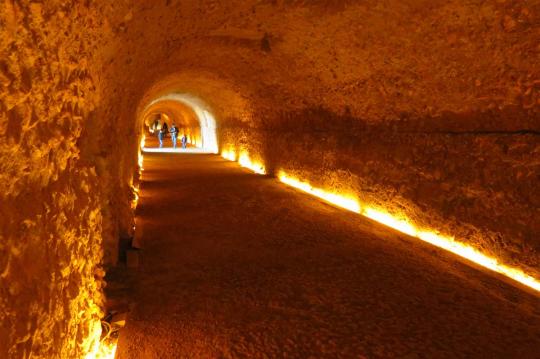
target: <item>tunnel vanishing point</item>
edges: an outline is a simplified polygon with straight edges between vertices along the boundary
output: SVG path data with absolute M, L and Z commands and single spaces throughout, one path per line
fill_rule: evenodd
M 423 240 L 450 247 L 457 243 L 475 256 L 480 256 L 499 281 L 517 288 L 517 296 L 538 296 L 540 271 L 540 1 L 384 0 L 320 0 L 308 1 L 262 0 L 192 1 L 0 0 L 0 358 L 95 358 L 103 333 L 101 321 L 106 314 L 105 274 L 119 264 L 120 239 L 134 237 L 139 185 L 144 178 L 141 144 L 152 119 L 160 115 L 175 120 L 181 132 L 191 134 L 195 146 L 238 162 L 243 166 Z M 540 357 L 540 349 L 523 357 Z M 380 357 L 360 352 L 354 357 Z M 532 310 L 538 324 L 539 307 Z M 338 357 L 327 352 L 319 356 Z

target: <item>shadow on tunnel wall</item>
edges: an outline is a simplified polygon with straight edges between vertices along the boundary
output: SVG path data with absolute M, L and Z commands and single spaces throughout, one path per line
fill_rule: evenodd
M 539 276 L 540 195 L 540 163 L 531 159 L 540 157 L 540 134 L 538 122 L 526 113 L 513 109 L 461 115 L 447 114 L 439 118 L 407 119 L 398 122 L 372 125 L 350 116 L 334 114 L 323 109 L 317 108 L 295 113 L 282 113 L 263 127 L 252 128 L 244 126 L 238 121 L 227 121 L 227 126 L 221 129 L 220 135 L 222 144 L 247 149 L 251 153 L 260 154 L 268 173 L 274 175 L 281 169 L 316 186 L 341 192 L 356 193 L 361 201 L 384 209 L 397 216 L 404 215 L 421 228 L 429 228 L 447 234 L 511 265 L 519 267 L 532 274 Z

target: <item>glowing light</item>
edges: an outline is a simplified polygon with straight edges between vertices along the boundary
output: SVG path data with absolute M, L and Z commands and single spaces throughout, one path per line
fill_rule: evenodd
M 540 291 L 540 281 L 539 281 L 520 270 L 506 265 L 499 262 L 496 258 L 490 257 L 480 252 L 476 249 L 463 243 L 457 241 L 452 237 L 443 236 L 433 232 L 427 231 L 418 231 L 416 237 L 431 244 L 465 258 L 479 265 L 506 276 L 520 283 L 537 291 Z
M 388 213 L 380 211 L 370 207 L 366 207 L 362 210 L 361 214 L 375 221 L 397 230 L 403 233 L 407 234 L 411 236 L 416 236 L 417 232 L 416 228 L 410 223 L 406 220 L 402 219 L 398 219 Z
M 143 149 L 145 146 L 145 137 L 146 137 L 143 133 L 143 135 L 140 142 L 140 149 Z
M 96 352 L 86 356 L 86 359 L 114 359 L 116 354 L 117 348 L 117 343 L 115 342 L 100 342 L 98 348 Z
M 144 171 L 143 164 L 144 159 L 143 152 L 145 145 L 145 135 L 143 135 L 140 142 L 140 146 L 138 154 L 138 164 L 140 171 Z
M 250 170 L 258 174 L 265 175 L 266 171 L 264 165 L 257 161 L 252 160 L 249 155 L 247 151 L 242 151 L 238 157 L 238 162 L 241 166 Z M 233 162 L 237 160 L 237 156 L 235 151 L 231 147 L 227 150 L 222 150 L 221 155 L 222 157 Z
M 356 213 L 360 213 L 360 203 L 355 199 L 350 196 L 345 196 L 340 194 L 329 192 L 319 188 L 312 187 L 308 182 L 304 182 L 289 176 L 283 172 L 280 172 L 278 176 L 279 180 L 284 183 L 290 186 L 294 187 L 326 201 L 334 205 L 348 210 Z
M 90 352 L 86 354 L 85 359 L 114 359 L 116 354 L 117 346 L 117 339 L 113 338 L 108 335 L 101 339 L 102 334 L 102 330 L 101 323 L 98 321 L 91 324 L 91 336 L 87 339 L 93 342 Z
M 258 174 L 265 175 L 266 173 L 264 166 L 261 163 L 252 161 L 247 153 L 248 152 L 242 152 L 239 157 L 238 162 L 241 166 L 249 169 L 254 172 Z
M 202 110 L 202 115 L 196 108 L 195 111 L 199 117 L 201 126 L 201 132 L 203 147 L 213 153 L 218 153 L 218 147 L 216 131 L 216 122 L 212 114 L 206 110 Z
M 139 189 L 136 187 L 133 186 L 131 187 L 133 192 L 134 198 L 131 206 L 134 211 L 137 207 L 140 196 L 139 195 Z
M 232 161 L 236 161 L 236 154 L 233 150 L 230 150 L 226 151 L 222 151 L 221 156 L 226 159 Z
M 145 111 L 155 104 L 161 101 L 174 100 L 186 104 L 194 111 L 199 121 L 200 127 L 200 139 L 195 142 L 200 143 L 200 147 L 208 153 L 218 153 L 218 144 L 216 130 L 216 121 L 208 106 L 201 100 L 189 94 L 172 93 L 156 99 L 151 102 L 146 106 Z
M 202 148 L 196 148 L 192 147 L 184 149 L 182 148 L 175 148 L 171 147 L 165 148 L 150 148 L 146 147 L 148 148 L 144 148 L 143 152 L 146 153 L 196 153 L 205 154 L 212 153 L 214 152 L 210 152 L 206 149 Z
M 344 208 L 367 217 L 379 223 L 448 251 L 488 269 L 510 278 L 524 285 L 537 291 L 540 291 L 540 281 L 519 269 L 502 264 L 495 258 L 486 255 L 471 246 L 455 240 L 453 237 L 441 235 L 434 231 L 417 228 L 410 220 L 405 217 L 399 218 L 381 209 L 377 209 L 367 206 L 352 198 L 333 193 L 328 192 L 322 189 L 313 187 L 307 182 L 301 181 L 286 174 L 285 172 L 281 171 L 278 176 L 280 181 L 291 186 L 322 199 L 339 207 Z

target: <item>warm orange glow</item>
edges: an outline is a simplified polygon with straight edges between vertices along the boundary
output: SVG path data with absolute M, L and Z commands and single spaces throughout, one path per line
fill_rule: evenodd
M 417 232 L 416 228 L 408 221 L 404 219 L 399 219 L 386 212 L 381 211 L 375 209 L 371 207 L 363 207 L 361 214 L 375 221 L 397 230 L 403 233 L 407 234 L 411 236 L 416 236 Z
M 186 134 L 189 145 L 190 144 L 196 147 L 201 147 L 202 143 L 202 141 L 200 135 L 197 134 L 192 132 L 187 132 Z
M 226 159 L 232 161 L 236 161 L 236 153 L 232 150 L 224 150 L 221 152 L 221 156 Z
M 139 189 L 136 187 L 132 186 L 133 196 L 134 194 L 134 200 L 132 202 L 132 207 L 133 211 L 137 207 L 139 198 Z
M 145 136 L 143 133 L 140 143 L 140 149 L 143 149 L 145 146 Z
M 334 205 L 351 211 L 356 213 L 360 213 L 360 205 L 357 199 L 353 198 L 353 196 L 344 195 L 323 190 L 319 188 L 312 187 L 308 182 L 304 182 L 292 177 L 288 175 L 281 171 L 278 176 L 279 180 L 284 183 L 288 185 L 296 188 L 322 199 Z
M 258 174 L 265 175 L 266 171 L 264 165 L 257 161 L 253 161 L 250 157 L 247 151 L 242 151 L 238 157 L 238 163 L 243 167 L 249 169 L 254 172 Z M 232 149 L 227 150 L 221 150 L 221 156 L 226 159 L 232 161 L 237 161 L 237 153 Z
M 504 275 L 520 283 L 537 291 L 540 291 L 540 281 L 539 281 L 520 270 L 506 265 L 499 262 L 496 258 L 490 257 L 480 252 L 472 247 L 457 241 L 452 237 L 447 237 L 428 231 L 417 231 L 416 237 L 424 241 L 458 255 L 491 270 Z
M 266 173 L 264 166 L 259 162 L 258 162 L 251 160 L 247 152 L 243 151 L 245 152 L 241 152 L 238 161 L 241 166 L 248 169 L 258 174 L 265 175 Z
M 455 240 L 453 237 L 441 235 L 435 231 L 424 229 L 420 229 L 413 224 L 409 219 L 403 216 L 399 217 L 393 215 L 386 211 L 362 204 L 351 196 L 344 196 L 340 194 L 333 193 L 317 188 L 312 187 L 308 182 L 301 181 L 281 171 L 278 176 L 280 181 L 284 183 L 320 198 L 339 207 L 341 207 L 360 214 L 389 227 L 401 232 L 417 238 L 469 260 L 481 266 L 506 276 L 520 283 L 537 291 L 540 291 L 540 281 L 528 275 L 519 269 L 511 267 L 501 263 L 495 258 L 486 255 L 471 246 Z
M 85 356 L 85 359 L 114 359 L 116 354 L 117 346 L 117 340 L 107 336 L 105 338 L 101 339 L 102 332 L 101 323 L 98 321 L 92 324 L 91 334 L 91 338 L 87 339 L 93 342 L 90 352 Z
M 141 138 L 138 155 L 138 164 L 141 171 L 143 171 L 144 170 L 143 165 L 143 158 L 144 160 L 143 154 L 143 150 L 145 146 L 145 135 L 143 134 L 142 138 Z

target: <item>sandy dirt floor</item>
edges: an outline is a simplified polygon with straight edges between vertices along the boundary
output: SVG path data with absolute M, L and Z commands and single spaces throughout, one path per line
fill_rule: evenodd
M 331 206 L 281 184 L 274 179 L 253 174 L 215 155 L 195 154 L 146 154 L 137 223 L 142 234 L 141 266 L 133 271 L 133 284 L 126 292 L 133 304 L 126 327 L 120 336 L 117 358 L 540 358 L 540 299 L 462 262 L 451 255 L 395 232 L 359 216 Z

